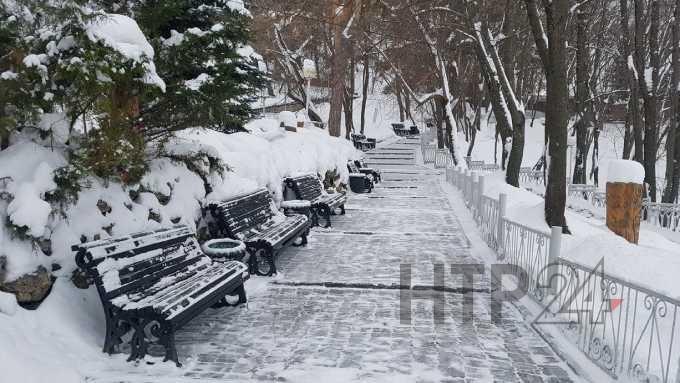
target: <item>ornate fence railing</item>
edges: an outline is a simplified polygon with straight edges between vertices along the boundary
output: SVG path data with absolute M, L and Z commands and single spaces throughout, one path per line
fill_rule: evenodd
M 500 225 L 501 215 L 501 208 L 499 200 L 482 195 L 481 198 L 480 212 L 477 216 L 477 221 L 480 227 L 482 237 L 488 246 L 494 250 L 498 250 L 498 233 Z
M 540 184 L 544 184 L 545 174 L 543 170 L 534 170 L 530 167 L 521 167 L 519 175 L 520 182 Z
M 427 144 L 426 144 L 423 149 L 423 160 L 426 164 L 435 162 L 436 153 L 436 149 L 435 145 Z
M 515 275 L 520 285 L 526 288 L 526 292 L 535 298 L 540 298 L 542 294 L 539 286 L 546 286 L 548 274 L 543 272 L 546 268 L 549 262 L 549 250 L 551 242 L 551 234 L 548 232 L 543 232 L 504 218 L 503 223 L 503 240 L 499 255 L 499 259 L 511 265 L 515 268 Z
M 656 203 L 645 201 L 644 200 L 642 208 L 642 220 L 652 225 L 672 231 L 680 231 L 680 205 L 671 203 Z
M 597 186 L 590 184 L 567 184 L 567 190 L 568 196 L 574 198 L 578 198 L 589 201 L 592 200 L 593 196 L 597 190 Z
M 641 220 L 661 229 L 673 231 L 680 231 L 680 204 L 670 203 L 655 203 L 645 200 L 642 205 Z M 602 208 L 606 207 L 606 192 L 599 190 L 596 185 L 582 184 L 567 184 L 567 194 L 571 201 L 586 201 L 596 208 Z M 544 172 L 541 170 L 534 170 L 529 167 L 522 167 L 520 170 L 520 182 L 531 184 L 544 184 Z M 475 172 L 479 175 L 492 173 L 499 170 L 498 165 L 492 164 L 485 164 L 484 161 L 472 161 L 470 157 L 465 157 L 466 162 L 469 170 Z
M 445 168 L 453 166 L 453 159 L 451 153 L 446 149 L 437 149 L 435 154 L 434 165 L 435 168 Z
M 584 354 L 612 377 L 643 382 L 677 382 L 680 377 L 680 338 L 680 301 L 638 285 L 610 275 L 597 268 L 587 267 L 559 258 L 557 263 L 554 295 L 545 295 L 543 302 L 546 308 L 538 323 L 558 325 L 567 338 L 573 341 Z
M 680 301 L 608 273 L 601 269 L 583 266 L 560 257 L 562 228 L 553 228 L 550 232 L 538 230 L 514 221 L 504 216 L 508 198 L 502 193 L 497 200 L 484 195 L 484 177 L 469 170 L 453 169 L 446 170 L 446 180 L 461 190 L 466 204 L 471 210 L 486 243 L 497 251 L 498 259 L 510 265 L 519 283 L 533 299 L 543 306 L 544 310 L 533 323 L 537 326 L 556 326 L 593 362 L 613 378 L 628 381 L 680 383 Z M 586 192 L 592 201 L 602 201 L 598 191 L 582 190 L 572 188 L 576 194 Z

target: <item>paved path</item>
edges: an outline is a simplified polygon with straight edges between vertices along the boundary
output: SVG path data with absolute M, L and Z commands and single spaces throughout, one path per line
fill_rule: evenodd
M 471 255 L 469 242 L 441 187 L 441 175 L 416 164 L 417 141 L 405 140 L 377 150 L 369 155 L 369 164 L 383 170 L 383 180 L 370 195 L 350 195 L 346 216 L 334 217 L 332 230 L 315 229 L 307 247 L 287 250 L 278 259 L 281 274 L 265 288 L 252 294 L 247 308 L 210 310 L 180 332 L 177 339 L 180 358 L 186 362 L 183 369 L 123 365 L 101 375 L 118 377 L 99 381 L 178 381 L 189 380 L 309 382 L 515 382 L 570 381 L 573 374 L 512 306 L 505 307 L 502 323 L 492 324 L 489 314 L 489 283 L 485 277 L 475 281 L 472 291 L 461 289 L 462 281 L 447 272 L 444 282 L 446 288 L 432 293 L 434 263 L 449 265 L 460 263 L 484 263 Z M 400 295 L 409 293 L 402 287 L 409 264 L 412 284 L 425 290 L 425 296 L 434 294 L 444 301 L 439 322 L 434 320 L 432 299 L 413 299 L 410 322 L 400 320 Z M 473 296 L 474 318 L 464 317 L 462 308 Z M 248 283 L 263 285 L 260 279 Z

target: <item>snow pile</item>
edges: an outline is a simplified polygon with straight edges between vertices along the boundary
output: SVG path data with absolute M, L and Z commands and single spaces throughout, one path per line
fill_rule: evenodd
M 237 12 L 245 16 L 251 17 L 252 15 L 251 14 L 245 6 L 243 0 L 226 0 L 225 2 L 228 8 L 233 11 Z
M 50 296 L 36 311 L 17 309 L 13 316 L 5 315 L 0 312 L 0 367 L 3 382 L 44 382 L 77 383 L 86 381 L 87 372 L 82 370 L 83 360 L 92 361 L 97 368 L 103 368 L 112 362 L 107 355 L 101 352 L 101 338 L 104 331 L 104 320 L 95 290 L 77 290 L 67 279 L 58 279 Z M 123 355 L 114 355 L 114 359 L 124 361 Z
M 75 267 L 71 245 L 98 237 L 104 238 L 179 224 L 185 224 L 194 229 L 201 220 L 201 210 L 207 198 L 221 200 L 262 187 L 273 191 L 277 202 L 283 201 L 283 178 L 304 173 L 324 174 L 328 171 L 337 170 L 344 181 L 348 179 L 347 160 L 362 157 L 346 139 L 329 137 L 326 131 L 314 128 L 306 128 L 297 133 L 285 132 L 273 118 L 252 121 L 248 126 L 253 132 L 227 135 L 216 131 L 195 129 L 185 131 L 167 145 L 167 151 L 175 157 L 194 156 L 201 153 L 220 159 L 229 169 L 223 173 L 212 172 L 207 157 L 204 164 L 199 161 L 191 162 L 204 177 L 189 169 L 185 163 L 165 157 L 154 159 L 149 164 L 149 170 L 138 185 L 126 187 L 114 182 L 107 185 L 100 179 L 90 178 L 80 181 L 81 189 L 76 202 L 65 206 L 63 211 L 47 200 L 47 195 L 57 187 L 54 181 L 54 170 L 67 165 L 65 152 L 57 146 L 51 150 L 31 140 L 41 141 L 27 133 L 15 136 L 13 145 L 0 153 L 0 220 L 12 225 L 0 224 L 0 256 L 7 256 L 7 280 L 13 280 L 42 266 L 49 270 L 54 262 L 63 267 L 53 275 L 68 278 Z M 59 115 L 48 115 L 39 125 L 59 126 L 64 122 Z M 37 244 L 44 241 L 52 252 L 49 258 Z M 211 193 L 206 195 L 205 182 L 211 187 Z
M 292 127 L 296 127 L 298 119 L 295 113 L 288 111 L 283 111 L 278 114 L 278 118 L 279 122 L 283 124 L 285 126 Z
M 607 178 L 607 183 L 629 183 L 642 184 L 645 176 L 645 171 L 643 166 L 638 161 L 624 160 L 611 160 L 608 167 Z
M 35 255 L 38 250 L 34 248 L 30 242 L 19 240 L 13 232 L 4 223 L 9 222 L 15 226 L 26 230 L 26 234 L 35 237 L 50 236 L 51 230 L 48 226 L 49 216 L 52 211 L 51 207 L 44 199 L 44 193 L 54 188 L 52 169 L 65 165 L 66 161 L 60 153 L 53 151 L 31 142 L 19 142 L 0 152 L 0 195 L 13 196 L 13 198 L 3 197 L 0 202 L 0 256 L 8 255 L 8 279 L 18 276 L 14 271 L 21 273 L 34 271 L 37 266 L 41 264 L 41 259 Z
M 255 120 L 245 126 L 253 133 L 238 133 L 227 135 L 214 131 L 194 129 L 184 131 L 179 134 L 180 141 L 192 143 L 188 147 L 210 147 L 231 170 L 220 177 L 214 175 L 210 182 L 214 190 L 207 198 L 213 200 L 221 200 L 265 186 L 274 193 L 277 203 L 283 199 L 282 188 L 282 181 L 285 177 L 308 173 L 325 175 L 327 171 L 337 170 L 344 182 L 348 182 L 348 171 L 346 166 L 347 160 L 360 158 L 362 154 L 355 149 L 351 143 L 343 138 L 330 137 L 326 131 L 314 128 L 301 129 L 297 132 L 288 132 L 279 127 L 277 121 L 272 119 Z
M 12 294 L 3 292 L 0 292 L 0 314 L 11 316 L 15 315 L 18 308 L 16 297 Z
M 280 206 L 283 208 L 288 209 L 297 209 L 310 208 L 311 206 L 311 202 L 307 200 L 286 200 L 288 201 L 283 201 Z
M 88 25 L 87 34 L 88 38 L 94 42 L 100 41 L 106 45 L 114 49 L 125 57 L 136 62 L 143 62 L 146 71 L 144 79 L 145 83 L 158 86 L 163 91 L 165 91 L 165 82 L 158 76 L 154 63 L 153 65 L 154 52 L 153 48 L 148 41 L 136 22 L 132 19 L 126 16 L 117 14 L 106 14 Z M 144 62 L 145 57 L 150 62 Z

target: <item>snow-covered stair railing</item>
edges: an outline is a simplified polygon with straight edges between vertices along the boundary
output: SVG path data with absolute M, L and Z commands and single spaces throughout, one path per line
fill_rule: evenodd
M 446 181 L 460 190 L 463 198 L 480 227 L 483 238 L 490 247 L 497 251 L 498 259 L 514 267 L 519 286 L 544 309 L 533 323 L 540 329 L 542 325 L 557 329 L 595 364 L 616 380 L 677 383 L 680 376 L 680 300 L 633 282 L 624 276 L 610 274 L 601 269 L 586 266 L 561 256 L 562 228 L 555 228 L 551 231 L 542 231 L 514 221 L 506 216 L 507 195 L 500 193 L 498 199 L 484 195 L 484 175 L 457 167 L 446 169 Z M 570 185 L 570 193 L 580 198 L 599 200 L 600 196 L 590 187 Z M 521 173 L 524 180 L 542 180 L 542 174 L 527 168 Z M 665 219 L 670 222 L 674 216 L 670 215 Z
M 132 234 L 121 237 L 83 243 L 72 247 L 76 254 L 76 262 L 94 281 L 104 308 L 106 323 L 106 331 L 103 351 L 112 355 L 127 334 L 131 333 L 129 361 L 143 359 L 152 341 L 165 347 L 165 361 L 171 360 L 180 365 L 175 345 L 174 333 L 179 329 L 209 307 L 227 305 L 226 295 L 238 295 L 238 304 L 246 302 L 244 283 L 248 277 L 246 265 L 238 261 L 214 262 L 203 253 L 192 230 L 185 226 L 176 227 Z

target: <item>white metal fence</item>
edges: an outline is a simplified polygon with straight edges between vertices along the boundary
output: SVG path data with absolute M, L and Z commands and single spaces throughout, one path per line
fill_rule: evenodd
M 460 190 L 465 204 L 469 207 L 486 243 L 497 252 L 498 259 L 510 265 L 519 283 L 526 293 L 546 308 L 535 323 L 539 325 L 557 326 L 587 357 L 613 378 L 649 382 L 680 383 L 680 301 L 601 271 L 560 258 L 562 229 L 557 227 L 548 232 L 534 229 L 506 217 L 507 198 L 503 193 L 496 199 L 484 195 L 484 175 L 459 168 L 447 168 L 446 180 Z M 584 198 L 597 199 L 597 193 L 590 188 L 571 187 L 571 192 Z M 677 215 L 658 214 L 648 208 L 648 215 L 671 220 Z

